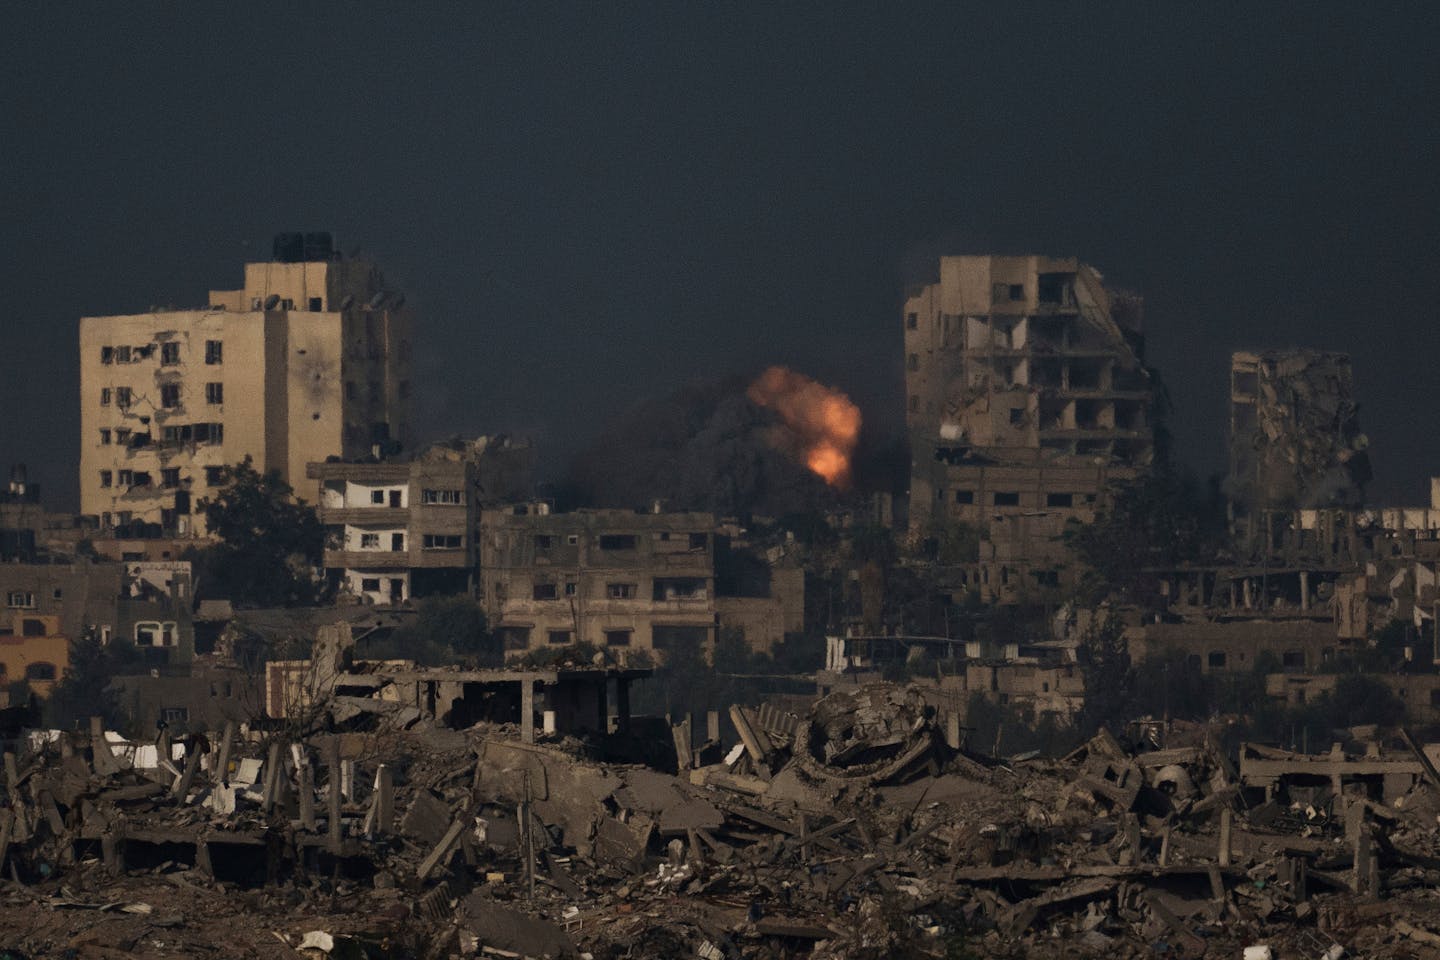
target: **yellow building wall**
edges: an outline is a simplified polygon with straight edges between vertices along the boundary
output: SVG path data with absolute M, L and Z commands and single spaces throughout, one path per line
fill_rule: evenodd
M 25 679 L 29 666 L 37 664 L 48 664 L 55 668 L 55 680 L 31 679 L 27 681 L 30 688 L 38 697 L 48 696 L 57 681 L 63 679 L 68 669 L 69 638 L 60 634 L 59 617 L 16 612 L 11 618 L 9 634 L 0 634 L 0 683 L 11 683 Z M 24 621 L 40 621 L 46 630 L 43 636 L 23 636 Z
M 371 452 L 370 424 L 387 422 L 392 440 L 407 441 L 410 392 L 410 317 L 397 294 L 387 293 L 372 309 L 370 303 L 383 288 L 383 278 L 369 260 L 246 264 L 244 289 L 209 291 L 210 309 L 82 318 L 79 323 L 81 432 L 80 439 L 81 513 L 118 521 L 123 512 L 145 523 L 162 523 L 162 510 L 174 509 L 176 490 L 163 487 L 161 471 L 179 469 L 181 489 L 190 490 L 192 508 L 210 493 L 205 466 L 231 466 L 249 456 L 259 470 L 277 469 L 292 487 L 304 487 L 306 464 L 334 456 L 355 457 Z M 165 425 L 222 423 L 223 442 L 162 446 Z M 150 446 L 130 449 L 114 441 L 119 428 L 152 435 Z M 149 487 L 126 489 L 119 484 L 121 470 L 148 472 L 152 481 Z M 133 363 L 102 362 L 102 348 L 130 347 Z M 160 388 L 166 382 L 180 385 L 180 407 L 164 408 Z M 206 364 L 206 342 L 222 343 L 222 362 Z M 208 403 L 206 383 L 223 383 L 223 403 Z M 204 534 L 202 519 L 193 512 L 182 535 Z M 162 343 L 179 346 L 175 364 L 162 364 Z M 117 404 L 120 387 L 132 389 L 134 401 L 127 411 Z M 110 390 L 110 405 L 100 405 L 101 390 Z M 101 443 L 101 429 L 111 430 L 111 444 Z M 101 471 L 110 471 L 111 486 L 101 485 Z M 278 298 L 272 310 L 262 309 L 271 296 Z

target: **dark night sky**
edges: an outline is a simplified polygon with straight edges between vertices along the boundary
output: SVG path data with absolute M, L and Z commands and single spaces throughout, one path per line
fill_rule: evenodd
M 1171 386 L 1180 454 L 1204 473 L 1222 466 L 1227 352 L 1240 346 L 1305 344 L 1351 352 L 1381 500 L 1423 502 L 1426 476 L 1440 472 L 1440 432 L 1426 427 L 1440 342 L 1440 57 L 1440 4 L 1055 4 L 713 5 L 265 4 L 9 4 L 0 49 L 0 242 L 6 261 L 0 363 L 0 461 L 24 460 L 64 507 L 74 498 L 77 451 L 77 317 L 203 303 L 208 288 L 239 286 L 244 259 L 265 259 L 273 231 L 326 229 L 373 254 L 418 312 L 419 422 L 428 436 L 508 430 L 536 435 L 555 465 L 631 399 L 685 382 L 782 361 L 849 390 L 873 422 L 895 425 L 900 411 L 899 297 L 904 277 L 937 252 L 1075 253 L 1146 296 L 1151 358 Z

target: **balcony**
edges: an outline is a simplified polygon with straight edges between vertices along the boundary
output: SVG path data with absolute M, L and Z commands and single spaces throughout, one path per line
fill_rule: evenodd
M 331 569 L 365 569 L 388 570 L 408 569 L 411 565 L 411 557 L 408 551 L 361 550 L 351 551 L 327 549 L 324 554 L 324 567 Z
M 331 508 L 320 508 L 319 515 L 322 523 L 328 525 L 352 524 L 357 525 L 382 524 L 395 527 L 408 526 L 410 521 L 410 509 L 403 507 L 392 507 L 385 505 L 366 505 L 353 507 Z

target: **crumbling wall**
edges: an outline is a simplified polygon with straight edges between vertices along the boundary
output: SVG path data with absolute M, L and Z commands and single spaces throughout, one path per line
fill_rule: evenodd
M 1366 437 L 1360 430 L 1350 359 L 1344 354 L 1296 349 L 1254 353 L 1238 352 L 1232 356 L 1230 496 L 1240 515 L 1252 515 L 1260 511 L 1359 505 L 1364 501 L 1364 487 L 1371 477 Z

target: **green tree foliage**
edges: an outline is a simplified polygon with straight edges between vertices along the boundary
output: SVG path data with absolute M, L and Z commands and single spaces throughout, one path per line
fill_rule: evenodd
M 458 664 L 474 667 L 499 667 L 505 662 L 500 639 L 490 631 L 486 617 L 476 601 L 466 596 L 444 596 L 423 599 L 419 602 L 416 616 L 412 621 L 397 628 L 384 638 L 357 644 L 357 656 L 367 659 L 409 659 L 425 666 L 444 666 Z
M 1134 686 L 1135 678 L 1126 642 L 1123 636 L 1124 625 L 1116 615 L 1108 613 L 1095 618 L 1082 634 L 1077 653 L 1085 683 L 1085 704 L 1080 714 L 1079 726 L 1087 737 L 1104 725 L 1113 732 L 1134 716 L 1135 709 Z
M 942 516 L 937 513 L 931 520 L 920 546 L 921 554 L 928 560 L 944 566 L 950 566 L 977 562 L 979 558 L 981 538 L 981 533 L 978 528 L 967 523 Z
M 897 550 L 892 530 L 882 525 L 875 523 L 867 523 L 854 526 L 849 535 L 851 555 L 856 566 L 874 562 L 883 569 L 894 565 L 897 555 Z
M 1361 675 L 1351 675 L 1338 678 L 1334 693 L 1326 698 L 1321 698 L 1321 704 L 1330 708 L 1333 725 L 1337 727 L 1371 724 L 1387 727 L 1398 725 L 1404 718 L 1405 706 L 1388 685 L 1373 677 Z
M 239 606 L 266 607 L 308 604 L 317 601 L 321 586 L 313 572 L 323 559 L 324 530 L 314 510 L 302 500 L 292 499 L 293 490 L 275 470 L 260 474 L 249 457 L 231 469 L 228 485 L 214 497 L 199 501 L 209 530 L 221 542 L 189 557 L 199 566 L 198 586 L 201 596 L 226 597 Z
M 1208 717 L 1216 703 L 1216 680 L 1188 663 L 1183 652 L 1171 650 L 1161 655 L 1148 658 L 1135 667 L 1133 672 L 1134 702 L 1133 715 L 1198 720 Z
M 1225 518 L 1217 484 L 1202 496 L 1193 478 L 1163 467 L 1118 488 L 1108 508 L 1089 525 L 1074 524 L 1065 532 L 1068 545 L 1087 570 L 1083 592 L 1091 603 L 1113 594 L 1123 601 L 1144 605 L 1157 598 L 1158 584 L 1154 571 L 1212 559 L 1225 545 Z
M 121 729 L 126 725 L 116 694 L 108 685 L 115 676 L 137 669 L 144 659 L 134 645 L 124 638 L 117 638 L 103 645 L 93 630 L 88 630 L 71 644 L 69 666 L 63 679 L 52 690 L 49 698 L 44 705 L 44 722 L 52 728 L 71 729 L 78 722 L 92 716 L 103 716 L 109 729 Z

